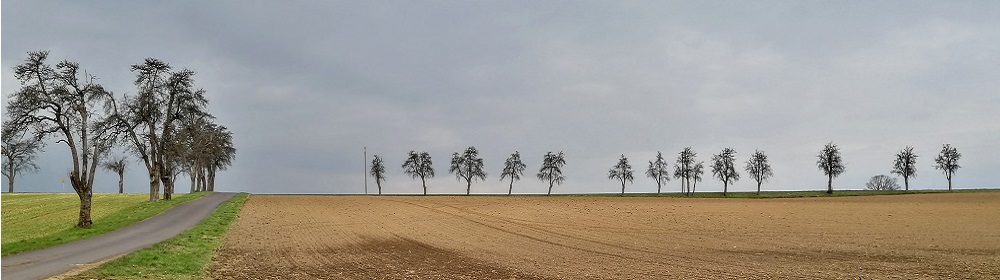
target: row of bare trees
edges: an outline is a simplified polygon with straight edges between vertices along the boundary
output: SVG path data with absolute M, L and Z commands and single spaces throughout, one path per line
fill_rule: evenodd
M 116 146 L 120 146 L 138 159 L 147 170 L 149 181 L 149 197 L 151 201 L 159 200 L 161 183 L 164 199 L 171 199 L 177 175 L 185 173 L 191 178 L 192 191 L 213 190 L 216 171 L 227 169 L 235 157 L 231 134 L 226 127 L 214 123 L 214 118 L 207 110 L 206 90 L 195 88 L 195 72 L 189 69 L 175 69 L 165 62 L 150 57 L 130 68 L 135 75 L 136 93 L 116 96 L 97 82 L 97 77 L 84 72 L 77 63 L 65 60 L 51 66 L 48 51 L 29 52 L 25 62 L 15 67 L 15 76 L 22 86 L 8 97 L 7 114 L 3 126 L 4 158 L 4 175 L 8 175 L 9 190 L 13 191 L 14 176 L 20 171 L 38 169 L 33 163 L 33 154 L 44 145 L 43 139 L 52 137 L 69 148 L 73 168 L 68 175 L 73 188 L 82 202 L 77 227 L 91 226 L 90 211 L 94 176 L 98 165 L 119 175 L 119 193 L 124 191 L 123 180 L 128 161 L 124 156 L 112 157 L 108 153 Z
M 455 175 L 458 180 L 466 182 L 467 186 L 467 195 L 471 194 L 471 185 L 473 181 L 486 180 L 487 174 L 484 168 L 484 162 L 476 148 L 472 146 L 461 153 L 453 153 L 449 172 Z M 423 152 L 410 151 L 402 166 L 404 173 L 414 179 L 420 178 L 424 196 L 427 194 L 426 180 L 435 176 L 432 159 L 429 153 Z M 544 155 L 542 165 L 535 177 L 549 184 L 548 193 L 549 195 L 554 185 L 561 184 L 567 179 L 562 173 L 562 168 L 566 163 L 564 153 L 560 151 L 557 153 L 549 152 Z M 505 165 L 501 173 L 500 180 L 510 179 L 508 194 L 512 193 L 513 183 L 521 179 L 526 166 L 521 160 L 520 153 L 516 151 L 505 160 Z M 374 155 L 371 163 L 371 167 L 368 171 L 369 175 L 375 179 L 379 194 L 382 193 L 381 183 L 386 180 L 386 170 L 382 159 L 379 155 Z
M 696 190 L 697 182 L 701 181 L 704 173 L 704 162 L 697 161 L 697 153 L 690 147 L 685 147 L 677 156 L 673 177 L 681 182 L 681 192 L 690 197 Z M 471 191 L 471 185 L 474 180 L 485 180 L 487 175 L 483 168 L 483 161 L 475 147 L 469 147 L 462 154 L 454 153 L 449 171 L 458 179 L 467 182 L 467 196 Z M 713 177 L 723 182 L 723 196 L 727 195 L 729 185 L 738 181 L 741 176 L 736 166 L 736 151 L 731 148 L 724 148 L 720 153 L 712 156 L 711 170 Z M 828 178 L 828 193 L 833 193 L 832 183 L 834 178 L 844 173 L 846 169 L 838 146 L 832 142 L 825 145 L 818 155 L 817 166 Z M 420 177 L 425 196 L 427 192 L 426 179 L 435 177 L 431 156 L 426 152 L 411 151 L 403 165 L 404 173 L 415 179 Z M 542 166 L 537 175 L 538 179 L 549 182 L 549 195 L 554 184 L 560 184 L 565 181 L 561 168 L 566 163 L 562 152 L 555 154 L 550 152 L 543 156 Z M 743 169 L 757 184 L 758 195 L 762 184 L 775 174 L 764 151 L 756 150 L 747 161 Z M 951 178 L 960 166 L 958 164 L 961 154 L 949 144 L 945 144 L 936 159 L 934 167 L 945 174 L 951 191 Z M 913 151 L 913 147 L 908 146 L 896 155 L 892 172 L 903 177 L 908 191 L 908 179 L 916 176 L 916 162 L 917 156 Z M 647 177 L 651 178 L 657 183 L 657 193 L 661 193 L 662 187 L 670 178 L 669 165 L 661 152 L 657 152 L 656 157 L 650 161 L 645 173 Z M 621 194 L 625 193 L 626 184 L 634 182 L 634 171 L 626 156 L 621 154 L 620 160 L 608 171 L 608 178 L 617 181 L 621 184 Z M 526 166 L 521 161 L 519 152 L 515 152 L 506 161 L 500 180 L 511 179 L 508 196 L 512 191 L 514 181 L 520 180 Z M 375 180 L 381 195 L 381 184 L 386 178 L 386 171 L 380 156 L 375 155 L 369 173 Z M 881 175 L 876 183 L 870 182 L 868 189 L 885 189 L 884 185 L 891 182 L 886 175 Z
M 833 193 L 832 180 L 836 177 L 845 172 L 846 169 L 838 146 L 832 142 L 825 145 L 823 149 L 818 156 L 817 166 L 824 174 L 828 176 L 828 188 L 827 193 Z M 933 168 L 939 170 L 945 175 L 948 182 L 948 191 L 952 190 L 952 180 L 953 176 L 961 166 L 957 163 L 961 156 L 957 149 L 949 144 L 943 144 L 942 148 L 937 157 L 935 157 Z M 908 190 L 909 179 L 915 177 L 917 173 L 916 162 L 918 155 L 915 154 L 912 146 L 907 146 L 896 154 L 891 173 L 902 176 L 904 180 L 905 189 Z M 891 185 L 886 178 L 875 175 L 866 187 L 870 189 L 886 189 L 886 184 Z
M 704 162 L 696 162 L 697 154 L 692 148 L 686 147 L 678 155 L 674 170 L 674 178 L 681 180 L 681 192 L 690 197 L 696 190 L 697 182 L 701 181 L 704 173 Z M 723 196 L 728 194 L 728 185 L 739 180 L 741 174 L 736 170 L 735 159 L 736 151 L 731 148 L 724 148 L 720 154 L 713 155 L 711 169 L 713 176 L 723 182 L 724 186 Z M 761 151 L 756 151 L 747 162 L 745 169 L 757 183 L 759 195 L 761 184 L 774 175 L 765 154 Z M 670 180 L 669 167 L 661 152 L 657 152 L 656 158 L 650 161 L 645 173 L 647 177 L 652 178 L 657 184 L 657 193 L 661 193 L 663 184 Z M 620 160 L 608 171 L 608 178 L 620 181 L 622 189 L 621 194 L 625 193 L 626 183 L 634 182 L 633 171 L 627 157 L 621 155 Z

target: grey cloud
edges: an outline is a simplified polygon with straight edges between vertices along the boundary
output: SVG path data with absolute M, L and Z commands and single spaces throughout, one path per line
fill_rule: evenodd
M 3 3 L 3 92 L 9 93 L 17 89 L 9 70 L 30 50 L 51 49 L 55 57 L 76 60 L 118 93 L 134 91 L 128 66 L 150 55 L 198 71 L 198 85 L 208 90 L 213 113 L 236 134 L 237 162 L 220 179 L 220 189 L 260 192 L 362 192 L 362 148 L 384 157 L 389 172 L 386 192 L 419 192 L 419 186 L 398 168 L 408 150 L 428 150 L 434 158 L 438 176 L 429 183 L 433 192 L 461 192 L 465 188 L 446 172 L 450 154 L 474 145 L 482 152 L 490 178 L 473 186 L 473 191 L 504 192 L 507 184 L 497 181 L 504 158 L 519 149 L 533 176 L 545 151 L 566 151 L 568 183 L 556 192 L 615 192 L 605 173 L 622 153 L 639 169 L 660 150 L 672 160 L 681 149 L 691 145 L 705 161 L 724 147 L 736 148 L 741 163 L 755 148 L 769 152 L 777 175 L 764 189 L 819 189 L 824 181 L 815 164 L 815 155 L 828 140 L 842 145 L 848 169 L 834 187 L 861 188 L 869 176 L 888 172 L 894 151 L 913 144 L 921 156 L 916 188 L 940 187 L 944 181 L 929 165 L 943 142 L 953 143 L 965 156 L 956 184 L 971 187 L 995 187 L 1000 123 L 998 90 L 1000 29 L 1000 5 L 990 2 L 803 2 L 799 1 L 627 2 L 293 2 L 186 2 L 94 4 L 90 3 Z M 47 155 L 41 173 L 25 175 L 25 184 L 40 183 L 63 172 Z M 543 193 L 546 187 L 529 175 L 514 190 Z M 653 191 L 656 185 L 641 177 L 629 190 Z M 142 168 L 136 165 L 130 172 L 141 191 Z M 721 184 L 707 178 L 700 189 L 721 189 Z M 737 182 L 734 189 L 751 189 L 751 182 Z

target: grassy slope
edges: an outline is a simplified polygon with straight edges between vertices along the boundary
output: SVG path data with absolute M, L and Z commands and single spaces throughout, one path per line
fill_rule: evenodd
M 242 193 L 222 204 L 207 218 L 192 228 L 170 239 L 106 263 L 94 269 L 73 277 L 75 279 L 198 279 L 207 278 L 204 274 L 215 250 L 220 244 L 230 225 L 236 218 L 248 194 Z
M 2 255 L 6 255 L 49 247 L 82 239 L 112 231 L 158 214 L 180 203 L 195 199 L 205 195 L 204 192 L 187 195 L 176 194 L 173 200 L 168 201 L 148 202 L 148 194 L 95 194 L 92 207 L 92 217 L 94 224 L 90 229 L 74 228 L 78 218 L 79 208 L 79 198 L 74 194 L 2 194 Z

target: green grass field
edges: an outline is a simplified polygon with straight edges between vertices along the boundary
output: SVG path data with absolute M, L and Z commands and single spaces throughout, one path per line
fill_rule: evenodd
M 204 275 L 216 248 L 218 247 L 248 196 L 248 193 L 241 193 L 221 205 L 208 217 L 190 229 L 170 239 L 103 264 L 96 268 L 71 278 L 73 279 L 204 279 L 209 277 Z
M 148 194 L 94 194 L 91 215 L 94 224 L 90 229 L 75 228 L 79 211 L 79 200 L 76 194 L 0 194 L 0 204 L 2 211 L 2 256 L 49 247 L 109 232 L 145 219 L 160 213 L 180 203 L 199 198 L 207 193 L 197 193 L 189 195 L 175 194 L 174 199 L 169 201 L 148 202 Z

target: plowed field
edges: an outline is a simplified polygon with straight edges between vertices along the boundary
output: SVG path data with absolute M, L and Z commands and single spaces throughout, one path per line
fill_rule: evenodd
M 210 276 L 223 279 L 661 279 L 774 279 L 779 278 L 824 279 L 931 279 L 949 278 L 1000 279 L 1000 192 L 849 197 L 762 199 L 691 199 L 628 197 L 381 196 L 251 196 L 213 259 Z

